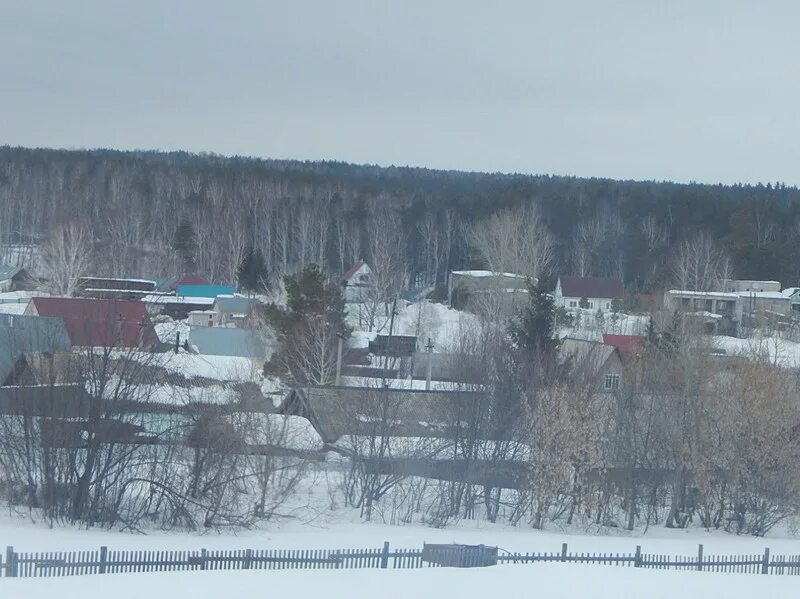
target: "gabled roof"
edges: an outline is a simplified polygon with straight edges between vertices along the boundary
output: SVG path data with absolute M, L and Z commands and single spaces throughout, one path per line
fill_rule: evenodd
M 0 281 L 5 281 L 11 279 L 22 271 L 22 267 L 9 265 L 10 264 L 0 263 Z
M 563 297 L 585 298 L 602 298 L 615 299 L 623 297 L 623 284 L 621 279 L 600 277 L 586 277 L 562 276 L 559 279 L 561 285 L 561 292 Z
M 342 279 L 346 281 L 352 278 L 362 267 L 366 266 L 366 262 L 359 260 L 350 266 L 345 272 L 342 276 Z
M 612 355 L 617 351 L 615 347 L 598 342 L 580 339 L 568 338 L 564 338 L 561 343 L 559 355 L 559 360 L 563 363 L 570 359 L 573 361 L 573 365 L 593 374 L 601 370 Z
M 641 336 L 608 334 L 603 334 L 603 343 L 614 347 L 623 354 L 630 355 L 636 355 L 643 349 L 645 338 Z
M 62 319 L 38 316 L 0 314 L 0 384 L 6 381 L 20 356 L 32 353 L 36 354 L 45 353 L 51 354 L 57 351 L 69 351 L 71 347 L 70 341 Z
M 191 326 L 188 340 L 189 346 L 194 346 L 200 354 L 243 357 L 250 358 L 267 358 L 267 344 L 265 339 L 256 331 L 246 329 L 221 327 Z
M 28 310 L 33 309 L 37 315 L 54 317 L 62 319 L 73 345 L 89 347 L 147 347 L 157 344 L 158 340 L 143 302 L 106 299 L 36 297 L 32 298 Z

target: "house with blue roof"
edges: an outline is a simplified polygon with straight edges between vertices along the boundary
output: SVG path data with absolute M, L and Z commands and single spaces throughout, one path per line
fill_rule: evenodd
M 235 295 L 235 287 L 228 285 L 211 285 L 189 284 L 178 285 L 176 292 L 178 297 L 216 298 L 221 295 Z

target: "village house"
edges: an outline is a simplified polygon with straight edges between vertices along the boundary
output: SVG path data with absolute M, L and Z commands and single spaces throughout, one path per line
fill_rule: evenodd
M 237 296 L 217 296 L 212 307 L 215 317 L 216 326 L 233 326 L 241 328 L 249 328 L 253 322 L 254 314 L 256 303 L 253 299 L 237 295 Z
M 40 316 L 12 315 L 0 314 L 0 385 L 16 385 L 40 382 L 27 380 L 25 372 L 27 363 L 39 355 L 53 356 L 57 353 L 71 351 L 71 344 L 62 319 Z
M 371 277 L 372 272 L 369 266 L 363 261 L 359 260 L 350 266 L 342 276 L 342 283 L 345 301 L 349 303 L 359 303 L 363 302 L 368 298 L 372 285 Z
M 59 317 L 64 323 L 72 345 L 86 347 L 109 347 L 148 348 L 157 345 L 159 341 L 147 312 L 143 303 L 138 301 L 103 299 L 36 297 L 31 299 L 25 311 L 25 315 Z
M 192 326 L 189 333 L 188 344 L 190 348 L 200 354 L 251 358 L 264 360 L 268 359 L 274 349 L 276 342 L 272 337 L 264 334 L 260 331 L 238 328 L 199 326 Z
M 623 367 L 622 357 L 616 347 L 604 343 L 582 339 L 566 338 L 561 341 L 559 352 L 559 361 L 563 364 L 569 362 L 570 366 L 577 375 L 588 381 L 594 393 L 610 393 L 619 389 L 622 383 Z
M 624 292 L 622 280 L 614 278 L 593 277 L 559 276 L 554 293 L 555 306 L 570 309 L 576 309 L 583 307 L 593 310 L 611 311 L 614 300 L 622 300 Z
M 450 272 L 448 278 L 448 306 L 458 309 L 468 309 L 480 300 L 482 296 L 490 295 L 499 299 L 503 307 L 513 310 L 526 300 L 528 291 L 528 281 L 526 277 L 512 273 L 497 273 L 487 270 L 462 270 Z
M 668 290 L 664 296 L 664 308 L 669 312 L 678 313 L 697 320 L 707 333 L 738 336 L 743 317 L 743 302 L 740 294 L 731 292 L 704 292 L 684 290 Z
M 18 266 L 13 266 L 8 264 L 0 263 L 0 291 L 2 293 L 19 290 L 29 287 L 27 283 L 31 280 L 26 270 Z
M 743 280 L 731 279 L 722 279 L 721 291 L 733 293 L 750 292 L 781 292 L 781 283 L 777 281 Z
M 84 297 L 103 299 L 139 299 L 143 296 L 155 292 L 157 284 L 155 280 L 122 278 L 96 277 L 80 277 L 78 283 L 80 294 Z
M 220 295 L 227 296 L 233 296 L 235 293 L 235 287 L 228 285 L 214 285 L 192 284 L 182 284 L 177 286 L 175 295 L 179 298 L 191 297 L 192 298 L 207 298 L 214 299 Z

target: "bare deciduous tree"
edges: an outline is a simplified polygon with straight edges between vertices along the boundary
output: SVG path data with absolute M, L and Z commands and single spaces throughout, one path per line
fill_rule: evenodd
M 701 233 L 693 238 L 683 241 L 678 248 L 673 260 L 672 270 L 675 284 L 679 289 L 698 291 L 708 291 L 719 290 L 723 280 L 733 278 L 731 260 L 725 251 L 706 233 Z
M 544 220 L 536 203 L 530 203 L 522 208 L 498 212 L 474 225 L 469 236 L 470 244 L 480 258 L 492 272 L 518 274 L 536 279 L 547 274 L 555 261 L 555 246 L 553 237 Z
M 64 296 L 72 296 L 77 291 L 79 278 L 85 275 L 91 263 L 92 245 L 91 235 L 87 226 L 81 222 L 71 221 L 57 226 L 42 249 L 40 258 L 42 269 L 48 280 L 51 291 L 56 294 Z

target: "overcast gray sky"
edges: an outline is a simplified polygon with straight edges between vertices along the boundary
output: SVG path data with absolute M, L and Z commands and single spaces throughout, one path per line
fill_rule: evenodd
M 798 141 L 800 137 L 800 2 L 750 1 L 500 2 L 258 1 L 85 0 L 81 1 L 0 0 L 0 143 L 26 146 L 180 149 L 281 158 L 318 159 L 445 168 L 705 182 L 776 181 L 800 184 Z

